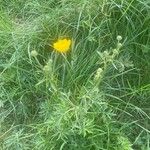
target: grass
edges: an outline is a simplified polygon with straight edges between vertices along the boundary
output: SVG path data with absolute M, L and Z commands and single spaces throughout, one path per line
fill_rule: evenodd
M 147 0 L 84 0 L 28 0 L 24 2 L 20 0 L 4 1 L 6 0 L 0 0 L 0 86 L 0 150 L 67 150 L 133 150 L 150 150 L 150 130 L 149 126 L 150 122 L 149 100 L 150 96 L 150 37 L 149 25 L 150 19 L 150 2 Z M 54 51 L 52 45 L 58 38 L 69 38 L 73 41 L 70 50 L 67 54 L 62 54 Z M 33 51 L 37 52 L 37 56 L 32 56 Z M 116 37 L 121 34 L 122 40 Z

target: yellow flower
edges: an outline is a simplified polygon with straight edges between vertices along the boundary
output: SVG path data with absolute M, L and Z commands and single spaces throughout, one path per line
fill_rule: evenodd
M 57 51 L 63 53 L 67 52 L 69 49 L 71 44 L 71 40 L 70 39 L 66 40 L 68 39 L 61 39 L 63 40 L 59 40 L 53 44 L 53 48 Z

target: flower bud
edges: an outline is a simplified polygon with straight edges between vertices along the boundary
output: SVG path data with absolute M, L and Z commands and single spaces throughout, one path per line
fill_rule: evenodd
M 110 55 L 109 54 L 108 51 L 104 51 L 103 53 L 105 57 L 106 55 L 106 57 Z
M 119 54 L 119 53 L 117 49 L 113 49 L 113 55 L 115 55 L 115 56 Z
M 95 75 L 94 80 L 96 81 L 100 79 L 101 77 L 101 73 L 102 75 L 103 69 L 102 68 L 98 68 Z
M 103 70 L 102 68 L 98 68 L 97 71 L 98 74 L 100 74 L 104 71 Z
M 47 73 L 51 70 L 50 69 L 49 65 L 46 65 L 43 67 L 43 71 Z
M 122 43 L 118 43 L 117 46 L 118 50 L 119 49 L 122 47 Z
M 117 38 L 118 41 L 121 41 L 122 40 L 122 36 L 118 35 Z
M 52 61 L 52 59 L 48 59 L 50 60 L 47 62 L 47 65 L 52 66 L 53 59 Z
M 32 55 L 30 56 L 36 57 L 38 54 L 36 50 L 32 50 L 30 54 Z
M 104 51 L 102 54 L 102 59 L 106 59 L 109 58 L 109 52 L 108 51 Z

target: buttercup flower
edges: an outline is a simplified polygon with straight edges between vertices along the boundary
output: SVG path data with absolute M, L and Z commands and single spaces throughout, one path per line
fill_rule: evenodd
M 68 51 L 70 47 L 71 43 L 71 40 L 69 39 L 64 39 L 56 41 L 53 45 L 53 48 L 57 51 L 61 53 L 64 53 Z

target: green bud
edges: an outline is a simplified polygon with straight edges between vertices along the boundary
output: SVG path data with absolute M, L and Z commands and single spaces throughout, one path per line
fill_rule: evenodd
M 103 71 L 103 69 L 102 68 L 98 68 L 97 71 L 97 73 L 101 74 Z
M 118 41 L 121 41 L 122 40 L 122 36 L 118 35 L 117 38 Z
M 119 54 L 119 53 L 117 49 L 113 49 L 113 55 L 115 55 L 115 56 Z
M 36 57 L 38 54 L 36 50 L 32 50 L 30 54 L 32 55 L 30 56 Z
M 109 58 L 109 52 L 108 51 L 104 51 L 102 54 L 102 58 L 105 59 Z
M 108 51 L 105 51 L 103 52 L 104 56 L 108 56 L 109 55 Z
M 101 78 L 101 73 L 102 75 L 103 69 L 102 68 L 98 68 L 95 75 L 94 80 L 96 81 Z
M 122 47 L 122 43 L 118 43 L 117 46 L 118 50 L 119 49 Z
M 47 73 L 51 70 L 50 69 L 49 65 L 46 65 L 43 67 L 43 71 Z
M 49 62 L 48 60 L 47 65 L 51 66 L 53 61 L 51 60 L 53 59 L 49 59 Z

